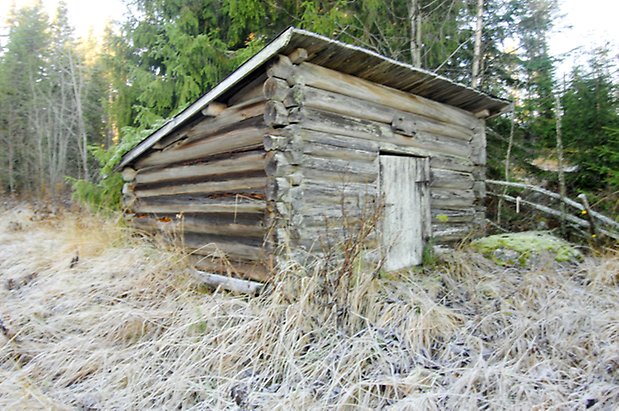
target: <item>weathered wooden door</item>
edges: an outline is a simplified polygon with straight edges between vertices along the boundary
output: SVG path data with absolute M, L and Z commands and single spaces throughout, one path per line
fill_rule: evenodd
M 389 271 L 420 264 L 422 260 L 423 249 L 430 235 L 431 227 L 431 218 L 429 197 L 429 162 L 428 158 L 380 154 L 380 185 L 385 207 L 382 228 L 382 247 L 385 259 L 384 268 Z

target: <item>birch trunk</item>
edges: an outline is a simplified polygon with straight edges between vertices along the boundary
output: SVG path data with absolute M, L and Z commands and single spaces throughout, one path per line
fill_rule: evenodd
M 477 11 L 477 16 L 475 34 L 474 54 L 472 67 L 471 86 L 473 88 L 478 88 L 481 82 L 481 65 L 482 57 L 481 48 L 482 40 L 483 22 L 484 0 L 478 0 Z

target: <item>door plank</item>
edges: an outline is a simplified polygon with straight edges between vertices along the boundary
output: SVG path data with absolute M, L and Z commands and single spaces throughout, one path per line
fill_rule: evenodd
M 385 208 L 382 229 L 382 244 L 385 255 L 384 267 L 387 271 L 391 271 L 421 264 L 424 245 L 430 233 L 431 227 L 431 219 L 429 201 L 429 163 L 428 158 L 386 155 L 380 155 L 380 176 L 381 190 L 385 203 Z

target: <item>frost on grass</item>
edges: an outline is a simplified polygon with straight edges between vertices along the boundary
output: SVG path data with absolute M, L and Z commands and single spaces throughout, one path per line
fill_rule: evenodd
M 83 214 L 33 222 L 26 212 L 2 211 L 0 235 L 0 409 L 282 409 L 534 409 L 610 409 L 619 402 L 619 260 L 617 255 L 585 260 L 577 266 L 559 266 L 550 258 L 529 269 L 502 268 L 477 254 L 458 253 L 433 270 L 406 272 L 385 279 L 371 272 L 353 272 L 347 279 L 338 267 L 292 267 L 279 274 L 263 296 L 252 299 L 205 290 L 186 275 L 179 254 L 167 253 L 109 221 L 102 221 Z M 9 222 L 21 223 L 21 230 L 10 229 Z

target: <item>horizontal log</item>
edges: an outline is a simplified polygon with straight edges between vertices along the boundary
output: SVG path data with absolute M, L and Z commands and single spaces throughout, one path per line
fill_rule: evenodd
M 443 188 L 453 188 L 465 190 L 472 189 L 474 184 L 474 180 L 472 174 L 463 172 L 435 168 L 431 170 L 432 177 L 431 180 L 431 187 L 436 188 L 440 187 Z
M 307 155 L 314 157 L 343 160 L 345 161 L 356 162 L 373 163 L 377 161 L 378 157 L 378 153 L 346 147 L 346 148 L 334 146 L 333 145 L 318 143 L 306 142 L 302 146 L 302 152 Z
M 415 147 L 423 150 L 430 155 L 445 154 L 453 156 L 468 158 L 470 156 L 471 148 L 468 143 L 463 140 L 447 139 L 420 132 L 413 139 L 393 132 L 390 127 L 384 124 L 367 120 L 363 120 L 312 109 L 300 108 L 290 113 L 289 118 L 291 122 L 298 122 L 305 129 L 321 132 L 365 139 L 381 142 L 386 142 L 401 146 Z
M 166 217 L 162 218 L 148 217 L 133 218 L 132 225 L 145 230 L 166 232 L 171 233 L 181 233 L 185 232 L 218 235 L 227 235 L 256 238 L 265 238 L 266 230 L 262 224 L 255 225 L 232 223 L 225 221 L 217 220 L 211 221 L 191 216 L 185 216 L 182 218 L 172 218 Z
M 475 208 L 466 208 L 453 210 L 445 209 L 440 209 L 434 208 L 431 210 L 432 220 L 433 224 L 437 224 L 468 223 L 472 222 L 476 217 L 476 212 Z
M 291 145 L 292 148 L 296 149 L 306 143 L 315 143 L 359 150 L 378 153 L 379 151 L 388 154 L 408 155 L 417 156 L 430 157 L 431 162 L 431 166 L 446 169 L 461 171 L 471 172 L 475 167 L 471 161 L 465 158 L 438 153 L 414 147 L 408 147 L 383 141 L 371 140 L 333 133 L 327 133 L 301 128 L 299 124 L 295 124 L 269 132 L 287 138 L 286 145 Z M 298 139 L 302 140 L 301 144 Z
M 261 151 L 257 152 L 250 152 L 237 154 L 225 159 L 212 161 L 193 165 L 183 166 L 173 166 L 162 169 L 146 170 L 139 172 L 136 177 L 136 182 L 139 184 L 156 183 L 175 180 L 192 179 L 201 179 L 221 175 L 237 173 L 249 173 L 264 170 L 265 164 L 264 153 Z
M 200 281 L 206 285 L 216 289 L 221 288 L 233 292 L 252 295 L 256 295 L 260 293 L 264 287 L 264 284 L 258 282 L 225 276 L 198 270 L 192 270 L 192 274 Z
M 366 162 L 342 160 L 335 158 L 321 158 L 308 155 L 304 155 L 301 164 L 301 171 L 304 177 L 325 181 L 335 181 L 343 183 L 364 182 L 370 182 L 377 180 L 379 172 L 378 165 L 378 161 L 370 162 Z
M 486 183 L 495 186 L 500 186 L 517 188 L 534 191 L 560 201 L 562 198 L 559 194 L 542 188 L 537 186 L 522 183 L 502 181 L 492 180 L 486 180 Z M 590 210 L 590 214 L 604 224 L 606 224 L 616 229 L 619 229 L 619 223 L 597 212 Z M 564 203 L 581 211 L 586 208 L 580 203 L 566 197 L 562 197 Z
M 348 197 L 352 196 L 357 197 L 364 197 L 368 196 L 376 197 L 379 195 L 377 185 L 371 183 L 345 182 L 332 182 L 307 178 L 305 178 L 300 186 L 307 198 L 307 201 L 312 201 L 314 195 L 324 195 L 332 197 Z
M 230 214 L 253 213 L 258 213 L 263 214 L 266 208 L 266 201 L 262 200 L 251 200 L 240 197 L 235 199 L 213 199 L 203 198 L 192 201 L 185 199 L 177 199 L 173 198 L 167 199 L 156 198 L 142 199 L 137 202 L 134 207 L 134 213 L 168 214 L 173 213 L 225 213 Z
M 234 259 L 238 258 L 246 260 L 257 261 L 262 261 L 265 257 L 265 250 L 260 246 L 244 244 L 240 242 L 235 241 L 231 238 L 229 242 L 219 240 L 215 241 L 211 240 L 207 236 L 186 234 L 184 240 L 183 245 L 194 255 L 202 255 L 217 258 L 227 258 Z M 238 241 L 243 240 L 239 236 Z
M 379 103 L 383 105 L 451 124 L 454 124 L 471 129 L 480 123 L 471 113 L 418 96 L 368 81 L 340 72 L 306 62 L 297 66 L 294 66 L 293 75 L 286 77 L 290 84 L 302 84 L 329 91 L 334 92 L 367 101 Z
M 186 127 L 167 135 L 158 141 L 153 145 L 153 149 L 160 150 L 165 148 L 173 144 L 175 144 L 187 138 L 187 129 Z
M 432 237 L 435 242 L 445 242 L 458 240 L 462 240 L 471 236 L 472 236 L 475 231 L 475 227 L 471 225 L 464 224 L 454 225 L 436 224 L 432 224 Z
M 271 273 L 264 264 L 260 262 L 239 260 L 231 261 L 227 259 L 222 259 L 196 255 L 190 255 L 188 257 L 193 266 L 198 269 L 216 273 L 223 273 L 229 276 L 233 276 L 262 282 L 268 281 L 271 277 Z
M 590 228 L 590 222 L 566 213 L 562 213 L 549 207 L 531 202 L 523 199 L 518 200 L 514 197 L 507 195 L 498 194 L 490 192 L 489 195 L 515 203 L 517 201 L 522 205 L 527 205 L 537 210 L 561 219 L 563 218 L 568 222 L 578 227 Z M 616 240 L 619 240 L 619 233 L 617 233 L 597 227 L 596 231 Z
M 206 194 L 223 192 L 264 191 L 266 184 L 266 176 L 262 177 L 237 177 L 219 181 L 210 181 L 199 183 L 192 183 L 186 184 L 171 182 L 167 185 L 154 188 L 137 188 L 135 193 L 138 198 L 172 196 L 182 194 Z
M 475 196 L 472 190 L 445 189 L 441 188 L 431 188 L 431 208 L 438 208 L 450 209 L 459 208 L 471 208 L 475 202 Z
M 304 144 L 315 144 L 330 147 L 341 148 L 362 151 L 370 153 L 378 154 L 380 149 L 379 143 L 375 141 L 362 139 L 352 138 L 349 136 L 304 129 L 296 125 L 294 126 L 289 126 L 290 132 L 292 134 L 299 137 Z
M 426 133 L 450 138 L 459 139 L 469 142 L 473 136 L 473 132 L 470 127 L 464 127 L 451 123 L 447 123 L 426 118 L 375 102 L 352 97 L 342 94 L 319 89 L 312 87 L 296 85 L 294 89 L 290 89 L 286 103 L 291 106 L 302 106 L 366 120 L 374 121 L 390 125 L 399 119 L 411 120 L 414 124 L 415 133 Z
M 259 118 L 263 115 L 267 103 L 262 96 L 224 109 L 217 117 L 211 118 L 207 118 L 193 126 L 186 131 L 187 137 L 187 143 L 213 135 L 236 126 L 242 121 L 254 118 Z
M 255 99 L 258 97 L 263 97 L 262 90 L 263 84 L 267 77 L 265 72 L 263 72 L 250 81 L 241 88 L 232 96 L 228 100 L 228 106 L 232 106 L 243 103 L 247 101 Z
M 472 173 L 475 167 L 471 160 L 457 157 L 442 155 L 440 156 L 434 156 L 430 158 L 430 165 L 431 169 L 440 169 L 458 171 L 463 172 Z
M 137 162 L 137 167 L 140 168 L 152 166 L 157 166 L 206 158 L 211 156 L 238 151 L 245 151 L 261 147 L 267 130 L 265 127 L 252 127 L 240 128 L 223 134 L 200 140 L 194 142 L 172 150 L 166 151 L 155 152 L 143 158 Z

